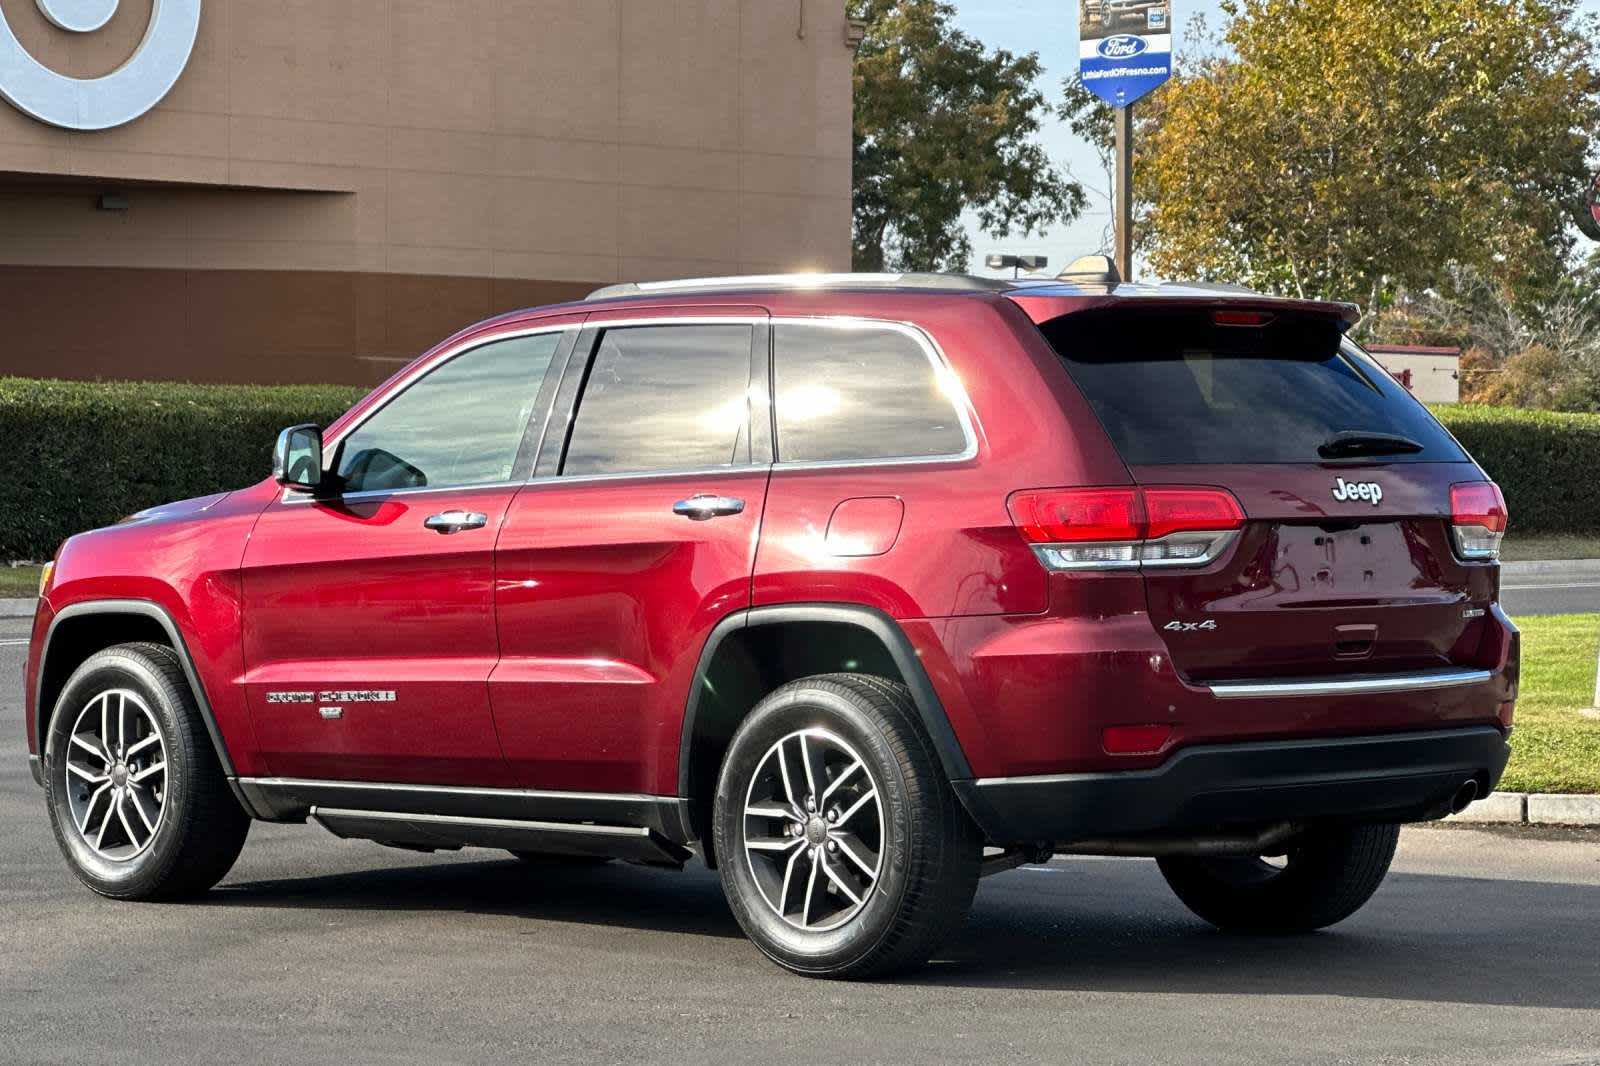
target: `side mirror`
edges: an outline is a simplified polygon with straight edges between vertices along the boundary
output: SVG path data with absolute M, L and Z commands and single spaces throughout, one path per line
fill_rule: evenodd
M 322 452 L 323 444 L 321 429 L 312 423 L 284 429 L 279 435 L 274 452 L 273 478 L 284 486 L 315 492 L 323 483 Z

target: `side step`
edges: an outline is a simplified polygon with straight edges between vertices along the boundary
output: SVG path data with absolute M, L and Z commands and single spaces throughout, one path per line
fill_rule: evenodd
M 367 811 L 313 807 L 309 817 L 337 836 L 347 839 L 365 839 L 392 846 L 426 850 L 455 850 L 465 846 L 614 858 L 649 864 L 681 867 L 692 853 L 648 828 L 498 819 L 445 815 Z

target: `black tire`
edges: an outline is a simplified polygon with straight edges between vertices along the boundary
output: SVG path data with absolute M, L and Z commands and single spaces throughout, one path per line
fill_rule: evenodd
M 49 812 L 56 839 L 74 874 L 93 891 L 110 898 L 142 901 L 179 899 L 205 892 L 224 877 L 239 856 L 251 821 L 232 795 L 176 653 L 162 644 L 138 643 L 116 646 L 93 655 L 72 674 L 58 700 L 47 736 L 45 762 Z M 67 754 L 72 747 L 71 733 L 81 713 L 103 694 L 116 691 L 131 692 L 149 713 L 142 721 L 159 735 L 165 770 L 150 782 L 148 796 L 160 805 L 152 829 L 140 849 L 125 859 L 110 858 L 95 847 L 74 814 L 69 789 L 77 786 L 81 805 L 88 786 L 77 776 L 68 784 Z M 92 832 L 102 808 L 92 808 L 87 823 Z M 121 778 L 126 781 L 134 761 L 126 759 Z M 126 816 L 137 826 L 138 811 Z M 109 824 L 110 807 L 103 809 Z
M 782 967 L 805 976 L 854 979 L 882 975 L 922 964 L 963 921 L 977 886 L 983 838 L 951 789 L 904 686 L 866 675 L 834 674 L 806 678 L 776 689 L 753 709 L 735 734 L 720 770 L 712 824 L 720 877 L 735 918 L 758 948 Z M 795 771 L 800 790 L 828 798 L 809 815 L 798 798 L 787 808 L 803 815 L 755 821 L 758 833 L 793 832 L 799 852 L 746 851 L 747 807 L 759 786 L 782 796 L 774 774 L 780 744 L 796 744 L 804 732 L 827 786 Z M 807 889 L 798 916 L 778 913 L 789 899 L 787 875 L 779 885 L 776 867 L 833 870 L 814 879 L 833 900 L 821 903 L 813 921 L 813 895 Z M 860 891 L 858 901 L 828 883 L 837 875 Z M 831 828 L 831 817 L 847 806 L 858 811 Z M 846 862 L 845 852 L 869 859 L 858 871 Z M 820 908 L 835 905 L 837 925 L 823 918 Z M 844 770 L 856 758 L 869 777 Z
M 609 857 L 599 856 L 512 850 L 508 853 L 527 864 L 537 866 L 561 866 L 578 867 L 603 865 L 613 861 Z
M 1389 868 L 1399 839 L 1398 824 L 1313 828 L 1292 842 L 1281 868 L 1255 857 L 1223 858 L 1170 857 L 1159 859 L 1160 870 L 1179 899 L 1196 915 L 1219 928 L 1233 932 L 1278 934 L 1303 933 L 1336 924 L 1359 910 L 1377 890 Z

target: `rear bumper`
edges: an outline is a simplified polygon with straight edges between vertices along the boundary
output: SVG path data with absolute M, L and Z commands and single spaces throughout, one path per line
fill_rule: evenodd
M 1159 767 L 1148 770 L 987 779 L 955 783 L 960 796 L 990 840 L 1002 844 L 1029 842 L 1067 843 L 1090 838 L 1300 820 L 1419 821 L 1443 816 L 1459 786 L 1475 779 L 1482 795 L 1496 786 L 1510 753 L 1503 731 L 1492 725 L 1421 732 L 1306 740 L 1205 745 L 1181 749 Z

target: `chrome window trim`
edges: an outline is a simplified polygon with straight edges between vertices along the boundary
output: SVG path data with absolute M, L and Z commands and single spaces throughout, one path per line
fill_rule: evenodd
M 1261 680 L 1257 681 L 1224 681 L 1203 685 L 1218 699 L 1275 698 L 1310 697 L 1416 692 L 1469 686 L 1489 681 L 1493 676 L 1492 671 L 1473 669 L 1442 669 L 1427 671 L 1345 678 L 1327 678 L 1286 681 Z
M 971 462 L 979 452 L 973 408 L 964 384 L 936 340 L 915 324 L 860 316 L 755 316 L 743 314 L 722 316 L 709 315 L 629 317 L 595 316 L 557 326 L 536 325 L 488 336 L 467 338 L 424 367 L 419 367 L 394 384 L 390 396 L 324 443 L 324 468 L 344 440 L 430 372 L 467 352 L 492 343 L 539 334 L 580 330 L 672 325 L 795 325 L 840 328 L 878 327 L 905 334 L 917 342 L 937 372 L 944 371 L 956 394 L 951 397 L 967 446 L 958 454 L 888 457 L 880 459 L 796 461 L 723 467 L 613 473 L 598 475 L 534 477 L 521 481 L 369 491 L 345 494 L 330 498 L 348 501 L 429 493 L 496 489 L 554 483 L 580 484 L 594 481 L 710 475 L 762 470 L 820 470 Z M 282 504 L 311 504 L 321 499 L 297 490 L 285 489 L 279 498 Z

